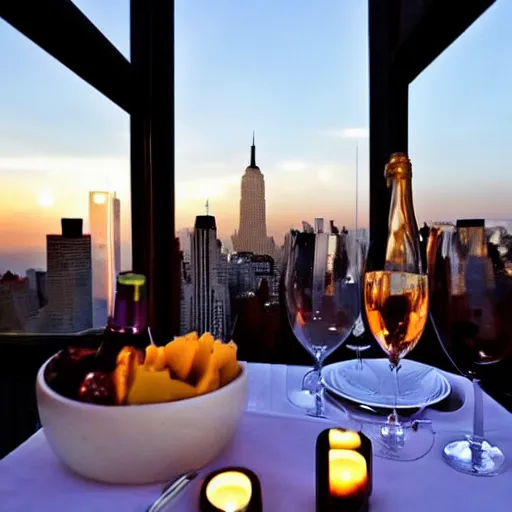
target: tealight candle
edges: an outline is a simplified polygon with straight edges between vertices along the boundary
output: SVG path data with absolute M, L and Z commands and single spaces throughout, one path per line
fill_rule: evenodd
M 206 487 L 206 496 L 209 502 L 224 512 L 237 512 L 245 510 L 250 501 L 252 492 L 252 485 L 250 479 L 243 473 L 236 471 L 229 471 L 215 475 Z
M 251 471 L 247 469 L 238 467 L 232 467 L 215 471 L 206 477 L 203 483 L 200 496 L 200 510 L 203 512 L 261 512 L 262 508 L 261 493 L 261 487 L 257 476 Z
M 361 438 L 358 432 L 348 431 L 341 429 L 329 429 L 328 435 L 329 437 L 329 449 L 338 449 L 355 450 L 361 447 Z
M 373 470 L 371 441 L 363 433 L 350 431 L 341 428 L 325 429 L 318 437 L 316 447 L 316 506 L 317 512 L 334 512 L 338 511 L 351 512 L 360 512 L 368 510 L 369 498 L 372 493 L 372 476 Z
M 343 449 L 329 450 L 329 490 L 330 494 L 336 497 L 343 497 L 347 498 L 360 496 L 366 494 L 368 483 L 367 465 L 365 459 L 362 455 L 355 451 Z

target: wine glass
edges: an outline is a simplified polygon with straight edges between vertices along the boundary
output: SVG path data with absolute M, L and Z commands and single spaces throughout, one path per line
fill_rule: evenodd
M 359 314 L 352 331 L 352 336 L 347 340 L 346 347 L 350 350 L 355 352 L 356 360 L 352 368 L 356 371 L 362 371 L 365 369 L 361 353 L 369 349 L 371 346 L 368 339 L 365 335 L 366 331 L 360 306 L 361 300 L 360 294 L 358 297 L 360 313 Z M 366 266 L 366 259 L 368 244 L 368 240 L 359 233 L 357 229 L 358 237 L 357 241 L 360 249 L 357 255 L 363 259 L 361 266 L 362 272 L 363 274 Z
M 443 450 L 444 459 L 451 467 L 461 472 L 474 475 L 491 476 L 499 474 L 504 468 L 505 458 L 501 450 L 485 438 L 483 419 L 483 405 L 480 381 L 492 368 L 493 364 L 507 357 L 512 351 L 512 293 L 511 256 L 512 238 L 504 224 L 486 229 L 486 222 L 482 219 L 459 220 L 455 224 L 438 224 L 432 226 L 427 249 L 427 256 L 431 298 L 431 315 L 436 333 L 443 349 L 458 371 L 472 381 L 474 393 L 473 433 L 450 443 Z
M 424 330 L 428 316 L 428 280 L 426 274 L 422 274 L 418 267 L 417 272 L 407 271 L 373 270 L 365 274 L 364 285 L 364 302 L 369 328 L 378 343 L 388 356 L 390 367 L 394 377 L 394 402 L 392 411 L 385 422 L 376 424 L 370 423 L 363 427 L 374 441 L 374 452 L 381 457 L 405 461 L 418 459 L 430 451 L 434 440 L 432 429 L 417 429 L 415 423 L 402 423 L 397 412 L 397 405 L 399 393 L 399 372 L 402 360 L 417 344 Z
M 365 324 L 363 320 L 363 314 L 361 306 L 362 298 L 361 293 L 358 297 L 358 308 L 360 312 L 356 321 L 350 337 L 346 340 L 345 347 L 355 353 L 355 359 L 346 363 L 345 370 L 351 373 L 351 378 L 358 379 L 364 379 L 366 391 L 374 394 L 378 393 L 380 386 L 379 377 L 369 364 L 365 364 L 362 357 L 362 353 L 371 347 L 371 340 L 366 331 Z M 360 266 L 362 274 L 364 274 L 366 267 L 366 259 L 368 251 L 368 240 L 358 232 L 358 245 L 360 249 L 357 256 L 362 258 L 362 262 Z
M 307 413 L 314 416 L 324 417 L 323 386 L 321 376 L 321 369 L 325 358 L 343 343 L 350 334 L 359 313 L 358 304 L 358 296 L 360 292 L 361 260 L 357 255 L 358 249 L 356 233 L 344 231 L 339 233 L 292 232 L 285 275 L 285 295 L 288 318 L 294 334 L 301 344 L 314 358 L 314 369 L 303 382 L 303 388 L 313 397 L 313 402 L 304 402 L 313 406 Z M 299 407 L 303 404 L 295 402 Z

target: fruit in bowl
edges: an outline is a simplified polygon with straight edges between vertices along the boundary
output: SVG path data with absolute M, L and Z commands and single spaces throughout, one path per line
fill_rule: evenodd
M 169 343 L 164 347 L 148 346 L 144 352 L 132 347 L 124 347 L 119 353 L 115 370 L 111 372 L 99 371 L 95 365 L 95 351 L 74 349 L 55 355 L 39 369 L 36 388 L 39 412 L 45 435 L 53 451 L 63 463 L 82 476 L 104 482 L 124 484 L 140 484 L 166 481 L 178 474 L 198 469 L 211 461 L 225 449 L 234 435 L 246 405 L 247 395 L 247 364 L 236 361 L 236 344 L 216 341 L 207 333 L 199 337 L 194 332 Z

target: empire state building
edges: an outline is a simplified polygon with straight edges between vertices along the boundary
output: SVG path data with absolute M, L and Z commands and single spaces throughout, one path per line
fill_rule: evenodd
M 254 137 L 253 133 L 253 142 L 251 148 L 251 155 L 250 164 L 246 169 L 241 182 L 240 217 L 239 230 L 235 232 L 232 237 L 233 247 L 236 252 L 250 252 L 261 255 L 268 255 L 274 257 L 276 248 L 273 237 L 267 237 L 266 218 L 265 187 L 264 177 L 260 169 L 256 164 L 256 159 Z

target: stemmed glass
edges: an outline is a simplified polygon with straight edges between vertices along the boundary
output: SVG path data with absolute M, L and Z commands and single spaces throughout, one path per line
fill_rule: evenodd
M 356 321 L 351 335 L 345 343 L 346 348 L 354 352 L 356 357 L 353 361 L 347 362 L 344 368 L 345 378 L 364 380 L 367 391 L 374 394 L 378 393 L 380 385 L 378 376 L 371 366 L 364 363 L 362 353 L 371 347 L 371 337 L 367 335 L 365 326 L 361 309 L 362 296 L 358 295 L 358 307 L 360 312 Z M 360 267 L 364 275 L 366 267 L 366 258 L 368 250 L 368 245 L 367 240 L 363 238 L 358 233 L 358 244 L 360 249 L 357 255 L 363 259 Z
M 484 219 L 458 220 L 456 224 L 432 225 L 427 250 L 428 271 L 431 291 L 431 313 L 435 330 L 444 351 L 458 370 L 472 381 L 474 393 L 473 433 L 448 444 L 443 451 L 444 460 L 457 471 L 474 475 L 491 476 L 499 474 L 505 467 L 505 458 L 500 449 L 489 442 L 484 435 L 482 392 L 480 386 L 480 380 L 493 364 L 507 357 L 512 350 L 512 276 L 506 271 L 510 268 L 509 251 L 512 239 L 503 225 L 486 230 Z
M 377 425 L 370 423 L 363 427 L 374 441 L 374 453 L 382 457 L 405 461 L 419 459 L 431 449 L 434 439 L 432 429 L 415 429 L 415 423 L 406 425 L 402 423 L 397 413 L 397 402 L 399 394 L 399 372 L 402 360 L 417 344 L 424 330 L 428 316 L 428 280 L 426 274 L 421 274 L 418 268 L 416 273 L 384 270 L 374 270 L 365 274 L 364 285 L 364 302 L 369 327 L 377 342 L 388 356 L 391 371 L 394 375 L 394 406 L 386 421 Z
M 358 297 L 360 292 L 361 264 L 362 259 L 357 256 L 359 250 L 356 233 L 345 231 L 341 233 L 322 233 L 292 232 L 285 276 L 285 293 L 287 313 L 292 330 L 301 344 L 314 358 L 314 369 L 303 382 L 303 388 L 314 397 L 313 407 L 306 414 L 320 417 L 325 416 L 323 397 L 324 390 L 321 377 L 321 369 L 326 357 L 342 344 L 349 335 L 359 314 Z
M 369 349 L 371 345 L 365 335 L 365 328 L 362 315 L 362 311 L 360 311 L 352 332 L 352 336 L 345 345 L 348 349 L 355 352 L 356 358 L 355 365 L 354 363 L 353 368 L 356 372 L 365 370 L 361 353 Z M 357 241 L 360 248 L 358 254 L 363 260 L 361 266 L 363 273 L 366 265 L 367 240 L 363 239 L 359 232 Z M 361 300 L 361 296 L 358 296 L 359 308 L 361 310 L 360 304 Z

